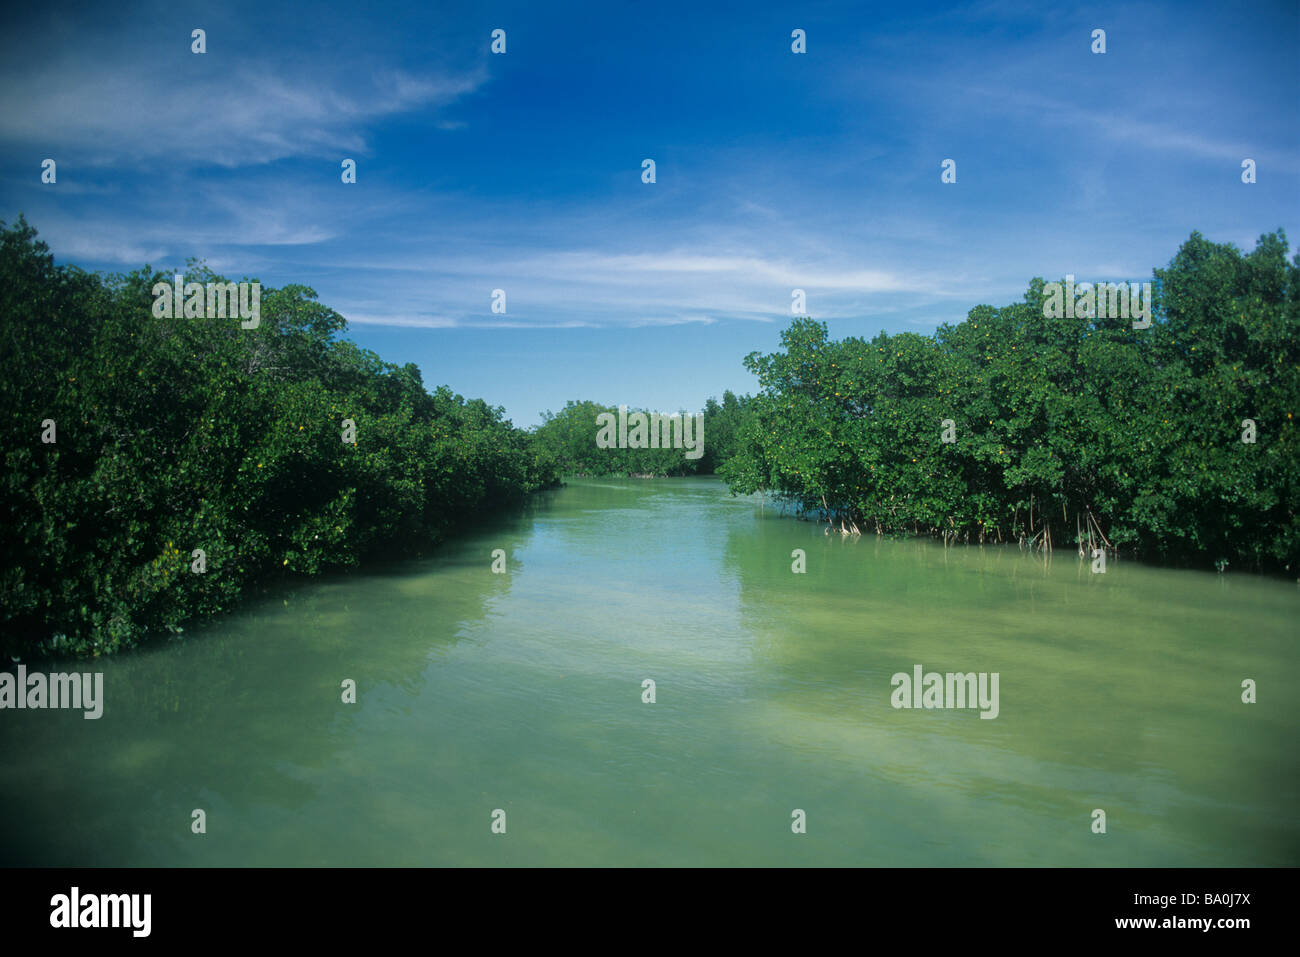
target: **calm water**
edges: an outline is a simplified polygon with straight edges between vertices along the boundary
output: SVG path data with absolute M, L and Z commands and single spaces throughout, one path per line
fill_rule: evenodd
M 1062 552 L 1047 565 L 1012 548 L 842 538 L 728 494 L 716 480 L 585 480 L 540 497 L 527 514 L 481 527 L 427 560 L 299 587 L 126 657 L 79 666 L 105 672 L 105 711 L 97 722 L 63 711 L 0 711 L 0 857 L 4 862 L 70 865 L 1300 865 L 1299 588 L 1288 582 L 1111 563 L 1103 576 Z M 889 678 L 918 664 L 927 670 L 1000 673 L 999 717 L 981 720 L 977 710 L 894 710 Z M 1242 679 L 1257 679 L 1259 703 L 1240 702 Z M 491 574 L 492 549 L 507 551 L 508 574 Z M 207 811 L 207 834 L 191 834 L 192 809 Z M 357 681 L 358 703 L 340 702 L 342 679 Z M 1107 834 L 1091 833 L 1092 809 L 1107 811 Z M 806 550 L 807 574 L 791 573 L 792 549 Z M 807 812 L 807 834 L 791 833 L 793 809 Z M 506 810 L 506 835 L 491 833 L 491 812 Z M 657 703 L 642 704 L 642 679 L 655 680 Z

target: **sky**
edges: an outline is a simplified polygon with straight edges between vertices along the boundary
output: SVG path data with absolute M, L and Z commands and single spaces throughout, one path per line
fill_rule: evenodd
M 665 411 L 699 411 L 709 396 L 757 389 L 743 356 L 778 350 L 797 288 L 834 338 L 906 331 L 929 334 L 978 305 L 1019 301 L 1031 279 L 1148 280 L 1193 232 L 1250 250 L 1260 234 L 1281 228 L 1300 240 L 1300 3 L 1114 3 L 1055 10 L 1043 3 L 552 3 L 284 4 L 264 3 L 37 4 L 11 14 L 0 40 L 0 221 L 24 214 L 59 261 L 110 272 L 181 267 L 193 256 L 228 278 L 306 284 L 349 321 L 347 337 L 394 363 L 416 362 L 426 382 L 502 406 L 517 425 L 532 426 L 573 398 Z M 41 182 L 43 159 L 56 160 L 56 183 Z M 205 30 L 206 53 L 192 53 L 193 29 Z M 1256 183 L 1241 182 L 1245 158 L 1256 161 Z M 343 160 L 356 161 L 356 183 L 342 182 Z M 505 53 L 491 52 L 493 30 L 505 30 Z M 794 29 L 805 31 L 806 53 L 792 52 Z M 643 160 L 655 160 L 655 183 L 643 182 Z M 491 310 L 495 289 L 505 290 L 505 313 Z M 1095 29 L 1105 29 L 1105 53 L 1093 53 Z M 940 180 L 949 158 L 957 181 Z

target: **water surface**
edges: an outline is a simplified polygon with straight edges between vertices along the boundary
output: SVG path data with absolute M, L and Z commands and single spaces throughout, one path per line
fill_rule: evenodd
M 1300 591 L 1293 582 L 1110 562 L 1104 576 L 1060 551 L 1048 564 L 1013 547 L 844 538 L 728 493 L 715 479 L 585 480 L 539 496 L 525 514 L 483 524 L 422 560 L 302 585 L 117 659 L 51 667 L 105 672 L 104 717 L 90 722 L 76 712 L 0 711 L 0 862 L 54 865 L 1292 865 L 1300 864 L 1297 619 Z M 919 664 L 931 671 L 999 672 L 1000 714 L 990 721 L 974 710 L 897 710 L 890 705 L 890 676 Z M 1258 704 L 1241 703 L 1244 678 L 1258 681 Z M 206 810 L 207 834 L 191 834 L 192 809 Z M 358 703 L 341 703 L 341 681 L 356 680 Z M 807 573 L 791 573 L 792 549 L 806 551 Z M 807 834 L 791 833 L 792 810 L 806 811 Z M 1106 810 L 1107 834 L 1091 832 L 1093 809 Z M 495 548 L 508 554 L 507 574 L 491 573 Z M 492 811 L 506 811 L 506 834 L 491 833 Z M 645 678 L 656 681 L 656 703 L 641 702 Z

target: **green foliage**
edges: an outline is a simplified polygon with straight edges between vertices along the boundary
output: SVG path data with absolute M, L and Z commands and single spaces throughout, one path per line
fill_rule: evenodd
M 750 396 L 737 396 L 729 390 L 725 390 L 721 404 L 714 398 L 707 399 L 704 410 L 705 439 L 703 455 L 697 462 L 697 471 L 701 474 L 714 474 L 736 454 L 742 427 L 746 418 Z
M 0 224 L 0 406 L 4 435 L 0 537 L 0 639 L 8 653 L 100 655 L 133 644 L 150 631 L 177 630 L 184 620 L 228 608 L 247 587 L 284 575 L 351 566 L 376 553 L 400 554 L 428 547 L 473 512 L 518 503 L 531 491 L 557 482 L 555 456 L 481 400 L 466 400 L 443 386 L 429 394 L 415 365 L 397 366 L 336 337 L 346 321 L 302 285 L 263 289 L 260 326 L 243 330 L 236 319 L 161 319 L 152 314 L 154 283 L 172 278 L 146 268 L 126 275 L 100 276 L 56 264 L 22 217 L 11 228 Z M 191 264 L 186 281 L 223 281 L 201 266 Z M 55 419 L 57 443 L 41 443 L 41 421 Z M 342 442 L 343 419 L 356 422 L 356 445 Z M 206 573 L 191 571 L 193 549 L 206 552 Z
M 977 306 L 963 323 L 942 326 L 932 338 L 908 333 L 830 341 L 823 323 L 798 319 L 782 334 L 783 352 L 745 359 L 762 384 L 738 437 L 738 453 L 720 469 L 735 493 L 770 490 L 828 518 L 854 522 L 863 530 L 946 534 L 969 540 L 1080 542 L 1092 521 L 1114 546 L 1140 555 L 1174 561 L 1294 568 L 1300 559 L 1300 460 L 1294 416 L 1300 409 L 1300 254 L 1288 264 L 1285 234 L 1264 235 L 1249 255 L 1193 234 L 1166 269 L 1155 270 L 1155 312 L 1150 329 L 1134 330 L 1127 318 L 1044 318 L 1044 281 L 1033 279 L 1023 301 L 1001 308 Z M 1256 443 L 1242 442 L 1244 418 L 1257 422 Z M 945 418 L 955 423 L 955 443 L 940 441 Z

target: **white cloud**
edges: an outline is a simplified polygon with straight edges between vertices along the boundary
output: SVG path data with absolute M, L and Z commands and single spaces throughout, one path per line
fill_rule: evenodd
M 0 139 L 22 143 L 74 143 L 80 162 L 106 165 L 128 160 L 169 158 L 183 163 L 229 167 L 269 163 L 286 157 L 364 155 L 369 151 L 361 126 L 394 114 L 440 108 L 477 89 L 487 76 L 482 69 L 460 75 L 416 76 L 390 70 L 378 70 L 367 79 L 349 75 L 277 74 L 261 65 L 242 65 L 218 76 L 180 75 L 163 65 L 145 61 L 114 65 L 81 60 L 50 63 L 37 70 L 10 68 L 0 73 Z
M 165 247 L 143 244 L 123 239 L 119 236 L 100 232 L 89 233 L 82 227 L 76 225 L 66 229 L 57 226 L 53 229 L 42 230 L 41 239 L 47 242 L 56 259 L 61 262 L 100 262 L 126 265 L 132 268 L 137 268 L 148 262 L 158 263 L 167 256 Z

